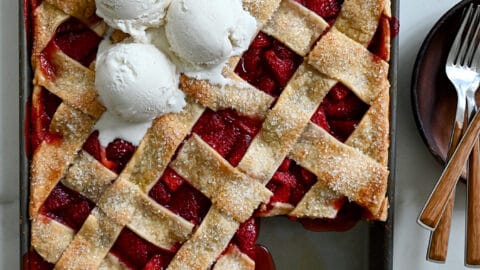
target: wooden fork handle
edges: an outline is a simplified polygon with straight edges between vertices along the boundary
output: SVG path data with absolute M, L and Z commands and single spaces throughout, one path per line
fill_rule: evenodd
M 453 212 L 454 202 L 456 194 L 452 193 L 447 206 L 444 212 L 439 224 L 435 230 L 436 231 L 431 232 L 429 245 L 427 253 L 427 260 L 441 263 L 446 261 L 450 231 L 451 223 L 451 219 Z M 459 142 L 460 141 L 466 125 L 462 125 L 455 121 L 454 126 L 451 137 L 451 141 L 449 146 L 449 150 L 447 154 L 447 161 L 452 157 Z
M 446 261 L 449 239 L 451 223 L 451 218 L 452 218 L 455 196 L 454 192 L 452 195 L 444 212 L 439 224 L 435 230 L 431 233 L 430 237 L 430 241 L 427 256 L 427 260 L 442 263 Z
M 469 159 L 469 174 L 467 184 L 468 188 L 467 203 L 467 230 L 465 264 L 468 266 L 480 266 L 480 156 L 479 158 L 480 145 L 478 139 L 477 139 Z
M 465 134 L 452 157 L 449 161 L 445 169 L 420 215 L 418 222 L 427 228 L 432 230 L 437 227 L 457 182 L 462 172 L 465 163 L 475 143 L 478 139 L 480 128 L 480 114 L 477 113 L 470 124 Z

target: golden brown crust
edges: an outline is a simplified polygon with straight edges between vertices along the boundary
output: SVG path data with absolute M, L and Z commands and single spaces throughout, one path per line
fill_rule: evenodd
M 340 209 L 334 205 L 337 201 L 342 199 L 344 196 L 336 192 L 331 189 L 321 181 L 318 181 L 304 196 L 300 202 L 296 205 L 295 209 L 288 214 L 291 216 L 301 218 L 325 218 L 332 219 L 336 217 Z
M 31 227 L 31 233 L 32 237 L 31 242 L 33 248 L 48 262 L 53 263 L 57 262 L 74 237 L 75 233 L 72 229 L 51 219 L 48 217 L 42 215 L 38 215 L 32 220 Z
M 215 111 L 225 109 L 234 109 L 246 115 L 253 115 L 264 116 L 273 102 L 274 102 L 274 98 L 254 88 L 250 85 L 239 78 L 236 74 L 232 74 L 231 77 L 236 84 L 230 85 L 226 85 L 222 88 L 218 86 L 209 84 L 207 81 L 195 80 L 182 75 L 180 81 L 180 88 L 188 95 L 203 105 Z
M 50 129 L 50 133 L 58 134 L 62 137 L 53 143 L 42 142 L 35 152 L 31 164 L 30 180 L 31 184 L 30 207 L 30 214 L 32 218 L 36 216 L 40 207 L 53 189 L 65 174 L 68 167 L 73 161 L 77 152 L 79 151 L 92 130 L 94 122 L 90 117 L 62 103 L 54 115 Z
M 33 32 L 34 36 L 33 41 L 32 64 L 35 70 L 37 66 L 38 58 L 40 54 L 50 41 L 54 35 L 59 25 L 63 22 L 69 18 L 69 16 L 60 10 L 44 1 L 33 13 Z
M 279 8 L 275 13 L 272 18 L 265 26 L 262 31 L 274 37 L 289 47 L 298 54 L 302 56 L 306 56 L 320 36 L 327 28 L 329 25 L 320 17 L 308 9 L 293 0 L 286 0 L 281 3 Z M 285 29 L 289 29 L 289 31 L 285 31 Z
M 169 114 L 155 119 L 151 128 L 147 132 L 132 158 L 131 158 L 126 167 L 121 174 L 121 178 L 137 185 L 142 191 L 146 193 L 150 190 L 160 177 L 170 161 L 176 150 L 180 145 L 184 139 L 190 132 L 194 125 L 205 109 L 201 106 L 192 101 L 188 101 L 187 105 L 181 113 L 177 114 Z
M 335 81 L 327 78 L 320 74 L 306 63 L 300 66 L 290 82 L 284 90 L 273 109 L 269 112 L 260 132 L 255 138 L 238 166 L 239 169 L 255 178 L 259 179 L 261 183 L 266 184 L 270 179 L 293 146 L 326 94 L 335 83 Z
M 261 202 L 267 203 L 272 193 L 254 179 L 250 178 L 234 168 L 206 143 L 201 140 L 201 138 L 194 134 L 190 139 L 185 142 L 176 159 L 169 165 L 180 175 L 196 188 L 208 197 L 216 207 L 232 217 L 239 222 L 243 222 L 252 216 L 253 212 Z
M 302 135 L 291 154 L 292 158 L 303 167 L 309 170 L 316 175 L 318 179 L 318 183 L 313 186 L 315 191 L 315 185 L 325 185 L 334 191 L 344 196 L 369 210 L 374 215 L 378 214 L 382 206 L 386 194 L 388 175 L 389 173 L 387 168 L 356 150 L 339 142 L 324 130 L 314 124 L 310 124 Z
M 213 268 L 213 270 L 255 270 L 255 262 L 249 257 L 241 252 L 237 247 L 233 245 L 229 245 L 229 246 L 225 254 L 220 257 Z
M 54 78 L 49 78 L 44 74 L 38 65 L 35 74 L 35 80 L 36 84 L 43 86 L 66 102 L 66 103 L 79 110 L 96 118 L 100 117 L 105 109 L 98 100 L 98 95 L 94 85 L 94 79 L 95 75 L 93 71 L 81 65 L 67 56 L 59 50 L 55 50 L 51 58 L 51 62 L 55 67 L 56 70 Z
M 95 0 L 71 0 L 67 1 L 63 0 L 46 0 L 44 1 L 54 6 L 69 15 L 77 18 L 85 22 L 87 22 L 95 16 L 95 10 L 96 12 L 95 4 Z
M 77 109 L 96 118 L 100 116 L 105 109 L 97 100 L 97 93 L 94 87 L 94 71 L 84 67 L 79 63 L 70 58 L 57 48 L 52 49 L 50 63 L 55 69 L 55 73 L 48 76 L 44 74 L 40 65 L 41 58 L 41 54 L 51 40 L 60 24 L 70 17 L 56 6 L 50 4 L 45 0 L 34 12 L 34 41 L 32 57 L 32 62 L 35 72 L 34 81 L 34 85 L 44 86 L 50 91 L 58 96 L 68 104 Z M 96 25 L 96 31 L 103 35 L 104 28 Z M 68 5 L 72 5 L 71 1 L 64 1 Z M 58 1 L 49 1 L 52 2 L 60 2 Z
M 256 18 L 259 25 L 260 23 L 259 28 L 270 19 L 272 15 L 278 7 L 280 4 L 281 0 L 242 0 L 243 4 L 243 6 L 250 14 Z
M 117 177 L 117 175 L 103 166 L 103 165 L 96 160 L 87 153 L 83 151 L 81 151 L 75 160 L 73 165 L 69 168 L 65 178 L 62 179 L 62 183 L 67 187 L 78 192 L 93 202 L 97 202 L 106 189 L 108 188 Z
M 212 207 L 197 230 L 188 241 L 184 243 L 180 249 L 176 254 L 167 269 L 169 270 L 184 269 L 200 270 L 207 269 L 212 265 L 218 257 L 225 249 L 239 227 L 239 223 L 229 216 L 214 207 Z
M 344 2 L 340 13 L 334 25 L 336 28 L 347 36 L 364 46 L 368 46 L 372 39 L 377 29 L 380 17 L 384 11 L 386 0 L 349 0 Z
M 81 229 L 75 236 L 73 240 L 65 251 L 60 259 L 55 266 L 55 269 L 73 269 L 78 270 L 89 269 L 98 269 L 102 263 L 122 229 L 122 226 L 116 224 L 100 211 L 96 209 L 92 212 L 83 225 Z
M 99 270 L 128 270 L 129 268 L 125 265 L 115 256 L 110 253 L 109 252 L 99 267 Z
M 267 208 L 267 205 L 261 205 L 260 208 L 260 216 L 265 217 L 272 217 L 277 216 L 288 215 L 294 208 L 294 206 L 288 203 L 275 202 L 270 205 L 271 209 Z
M 371 53 L 364 47 L 333 28 L 328 33 L 323 36 L 309 55 L 308 62 L 322 73 L 341 82 L 348 87 L 361 99 L 369 105 L 373 102 L 380 92 L 388 91 L 389 87 L 388 75 L 389 67 L 387 63 Z
M 383 165 L 387 167 L 388 157 L 390 126 L 389 121 L 390 113 L 389 96 L 388 92 L 382 92 L 373 103 L 355 130 L 345 143 L 350 146 L 354 147 Z

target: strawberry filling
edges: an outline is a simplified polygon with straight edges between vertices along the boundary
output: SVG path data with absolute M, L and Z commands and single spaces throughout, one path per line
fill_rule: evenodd
M 200 224 L 204 217 L 207 213 L 211 205 L 211 203 L 209 199 L 199 191 L 194 188 L 185 180 L 170 168 L 167 168 L 164 173 L 150 191 L 149 196 L 161 205 L 196 225 Z
M 321 232 L 324 231 L 346 231 L 354 227 L 358 221 L 367 216 L 364 209 L 354 203 L 350 203 L 346 202 L 344 206 L 340 210 L 337 215 L 334 219 L 299 219 L 298 221 L 308 230 Z
M 83 149 L 91 155 L 106 167 L 111 170 L 119 174 L 124 168 L 133 155 L 136 149 L 136 147 L 131 143 L 121 139 L 116 139 L 112 142 L 110 142 L 106 148 L 102 147 L 98 139 L 99 133 L 98 131 L 94 131 L 89 137 L 83 146 Z
M 387 17 L 383 15 L 380 19 L 378 28 L 368 48 L 368 50 L 387 62 L 390 56 L 389 54 L 390 52 L 388 47 L 387 49 L 388 43 L 388 39 L 392 37 L 391 20 Z
M 298 165 L 293 161 L 287 158 L 283 162 L 268 184 L 267 183 L 267 188 L 273 192 L 273 195 L 270 200 L 265 211 L 268 212 L 272 210 L 274 203 L 288 203 L 292 205 L 296 205 L 317 180 L 316 176 Z
M 59 134 L 54 134 L 49 131 L 50 124 L 54 114 L 61 103 L 61 99 L 48 91 L 42 88 L 33 98 L 37 99 L 32 101 L 36 106 L 27 106 L 28 110 L 26 115 L 27 119 L 26 120 L 25 133 L 28 138 L 26 148 L 29 157 L 43 141 L 50 143 L 52 143 L 62 138 Z
M 343 3 L 343 0 L 294 0 L 303 5 L 317 14 L 327 21 L 332 26 L 341 10 L 341 7 Z
M 316 124 L 320 126 L 340 141 L 345 142 L 355 129 L 367 111 L 369 106 L 361 100 L 351 91 L 343 85 L 339 83 L 333 87 L 322 102 L 311 120 Z
M 54 79 L 58 68 L 52 60 L 55 54 L 60 51 L 87 67 L 95 60 L 98 48 L 102 38 L 98 35 L 86 25 L 77 19 L 71 17 L 57 28 L 54 36 L 45 49 L 39 54 L 39 64 L 45 76 L 50 79 Z
M 276 268 L 271 254 L 267 248 L 261 245 L 256 245 L 255 254 L 256 259 L 255 262 L 255 269 L 258 270 L 275 270 Z
M 23 256 L 23 270 L 50 270 L 54 269 L 54 265 L 45 261 L 35 250 L 31 250 Z
M 256 260 L 256 241 L 258 237 L 259 227 L 259 220 L 253 217 L 240 225 L 239 229 L 236 233 L 231 242 L 236 245 L 243 253 L 249 256 L 252 260 Z
M 247 51 L 245 52 L 235 70 L 238 75 L 252 85 L 266 93 L 274 97 L 278 97 L 299 66 L 302 62 L 303 58 L 273 38 L 261 32 L 256 37 Z
M 246 152 L 251 142 L 261 128 L 262 124 L 262 120 L 247 116 L 241 115 L 232 110 L 225 110 L 217 112 L 207 110 L 201 117 L 195 125 L 192 131 L 198 135 L 208 144 L 218 152 L 219 154 L 230 162 L 232 166 L 237 166 Z
M 110 252 L 119 258 L 119 260 L 131 269 L 140 269 L 149 270 L 166 269 L 166 268 L 172 259 L 178 248 L 177 244 L 170 250 L 162 249 L 143 239 L 127 228 L 124 228 L 117 239 Z
M 83 196 L 59 183 L 53 190 L 39 211 L 45 215 L 77 231 L 79 230 L 84 222 L 87 218 L 94 207 L 93 203 Z

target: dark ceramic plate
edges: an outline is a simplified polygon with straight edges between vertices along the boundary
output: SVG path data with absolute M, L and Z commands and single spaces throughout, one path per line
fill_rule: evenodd
M 464 8 L 471 3 L 479 4 L 480 0 L 467 0 L 459 3 L 442 16 L 432 29 L 426 38 L 418 54 L 413 74 L 412 83 L 412 104 L 417 125 L 424 140 L 432 154 L 441 162 L 445 163 L 452 128 L 454 121 L 457 99 L 455 89 L 448 79 L 445 73 L 445 65 L 448 54 L 456 33 L 460 25 Z

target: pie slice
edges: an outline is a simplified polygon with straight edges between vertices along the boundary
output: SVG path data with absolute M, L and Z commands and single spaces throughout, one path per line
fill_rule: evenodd
M 27 3 L 32 33 L 32 65 L 35 75 L 27 131 L 31 162 L 30 181 L 31 252 L 25 265 L 29 269 L 255 269 L 255 260 L 264 260 L 256 246 L 260 217 L 284 215 L 316 230 L 346 230 L 361 219 L 385 221 L 388 210 L 387 188 L 389 172 L 387 166 L 389 142 L 389 83 L 388 78 L 391 26 L 390 4 L 388 0 L 297 0 L 243 0 L 243 6 L 257 21 L 257 33 L 245 54 L 230 58 L 222 73 L 234 82 L 224 87 L 182 74 L 179 87 L 186 95 L 186 105 L 182 112 L 157 117 L 138 145 L 117 137 L 105 147 L 101 145 L 95 124 L 106 110 L 99 100 L 95 84 L 95 61 L 100 41 L 110 32 L 105 22 L 95 15 L 95 0 L 32 0 Z M 128 38 L 127 34 L 116 31 L 111 36 L 112 41 Z

